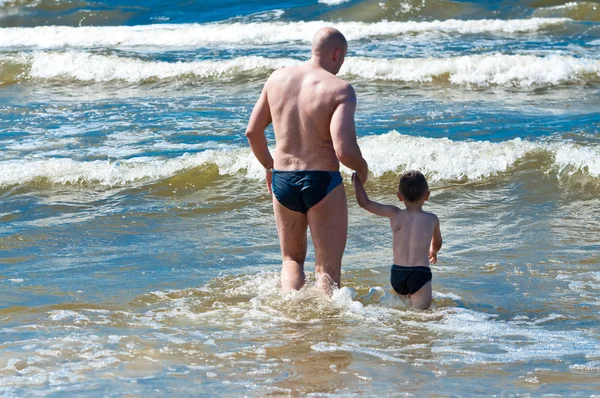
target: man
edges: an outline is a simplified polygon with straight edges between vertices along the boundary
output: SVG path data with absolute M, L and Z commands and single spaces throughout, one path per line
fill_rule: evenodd
M 347 50 L 347 41 L 340 32 L 332 28 L 322 28 L 316 34 L 312 43 L 312 58 L 303 65 L 276 70 L 268 79 L 250 117 L 246 135 L 254 154 L 266 170 L 267 189 L 273 194 L 273 205 L 283 260 L 281 275 L 281 283 L 283 291 L 298 290 L 305 284 L 304 264 L 307 248 L 307 230 L 309 226 L 314 246 L 316 261 L 315 268 L 319 278 L 319 283 L 325 291 L 331 293 L 334 284 L 340 287 L 341 262 L 347 239 L 348 216 L 345 192 L 339 169 L 340 162 L 357 173 L 358 178 L 364 183 L 367 179 L 368 167 L 357 144 L 354 119 L 356 96 L 351 85 L 335 76 L 343 64 Z M 273 158 L 270 153 L 264 131 L 273 122 L 276 144 Z

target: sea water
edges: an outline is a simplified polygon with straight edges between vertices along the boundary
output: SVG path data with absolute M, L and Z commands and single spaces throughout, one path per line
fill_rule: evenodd
M 0 0 L 0 396 L 492 396 L 600 396 L 600 1 L 295 0 L 172 2 L 36 0 Z M 275 69 L 307 61 L 313 34 L 322 26 L 337 26 L 349 39 L 349 53 L 340 74 L 357 90 L 357 136 L 372 175 L 365 187 L 374 200 L 399 205 L 395 196 L 399 174 L 410 168 L 424 171 L 433 193 L 425 208 L 439 215 L 445 244 L 433 269 L 434 304 L 428 311 L 415 311 L 390 291 L 391 235 L 387 221 L 357 207 L 348 169 L 342 168 L 349 205 L 350 223 L 341 286 L 330 299 L 315 287 L 313 248 L 309 248 L 307 287 L 284 295 L 279 289 L 280 250 L 262 168 L 251 154 L 244 135 L 249 115 L 267 77 Z M 269 128 L 266 135 L 273 148 L 273 131 Z

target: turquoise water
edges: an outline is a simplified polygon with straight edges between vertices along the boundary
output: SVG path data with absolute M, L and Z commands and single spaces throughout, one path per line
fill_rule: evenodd
M 600 3 L 592 1 L 336 1 L 104 2 L 0 0 L 0 396 L 137 396 L 283 396 L 528 395 L 589 396 L 600 393 L 600 335 L 597 329 L 600 316 L 600 107 Z M 330 299 L 314 288 L 314 275 L 304 290 L 288 295 L 278 292 L 279 246 L 261 168 L 248 149 L 244 133 L 248 117 L 266 78 L 274 69 L 306 61 L 313 32 L 324 25 L 335 25 L 350 39 L 349 55 L 340 75 L 352 83 L 358 95 L 357 134 L 372 174 L 366 190 L 377 200 L 393 204 L 398 176 L 404 169 L 421 168 L 429 179 L 433 194 L 426 207 L 440 217 L 445 243 L 433 270 L 434 306 L 426 312 L 413 311 L 390 292 L 391 234 L 385 220 L 370 215 L 356 206 L 347 170 L 343 169 L 349 201 L 350 227 L 341 287 Z M 306 270 L 314 271 L 311 249 Z

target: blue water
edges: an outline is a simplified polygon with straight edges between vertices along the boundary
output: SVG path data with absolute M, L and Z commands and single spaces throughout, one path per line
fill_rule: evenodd
M 600 312 L 600 107 L 600 3 L 555 1 L 349 1 L 335 6 L 311 1 L 100 2 L 0 1 L 0 395 L 145 396 L 293 396 L 452 395 L 542 395 L 589 396 L 599 393 L 600 339 L 597 329 Z M 350 227 L 340 289 L 329 299 L 314 287 L 312 248 L 308 257 L 309 284 L 300 292 L 285 295 L 278 290 L 280 254 L 270 200 L 262 180 L 262 170 L 249 150 L 244 134 L 248 117 L 267 77 L 275 68 L 308 60 L 310 39 L 318 27 L 309 23 L 338 26 L 350 39 L 349 55 L 340 75 L 357 90 L 357 135 L 372 174 L 366 190 L 379 202 L 394 203 L 398 174 L 416 167 L 427 175 L 433 195 L 425 207 L 439 216 L 445 243 L 433 272 L 434 306 L 424 313 L 412 310 L 390 291 L 391 233 L 385 220 L 367 214 L 356 205 L 347 170 L 343 169 L 349 206 Z M 271 127 L 266 132 L 270 145 L 275 145 Z

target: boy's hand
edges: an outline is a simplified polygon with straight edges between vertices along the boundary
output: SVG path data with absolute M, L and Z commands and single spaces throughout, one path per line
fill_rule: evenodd
M 357 179 L 360 181 L 357 181 L 363 185 L 365 184 L 368 178 L 368 169 L 365 165 L 365 169 L 361 171 L 355 171 L 352 178 L 353 180 Z
M 352 180 L 355 190 L 355 195 L 359 206 L 364 207 L 369 200 L 366 192 L 360 179 L 360 178 L 356 172 L 352 174 Z
M 437 253 L 431 250 L 429 252 L 429 260 L 431 264 L 435 264 L 437 261 Z

